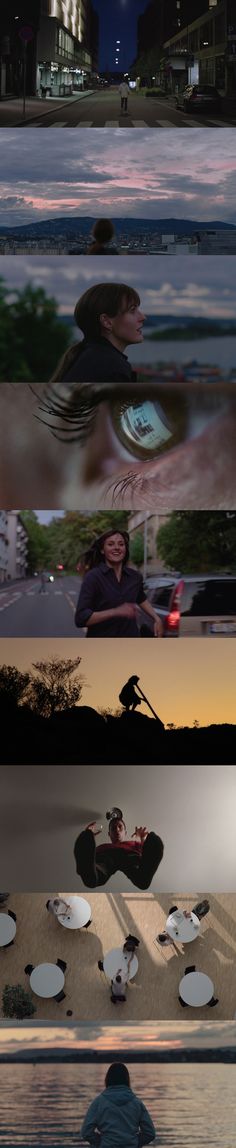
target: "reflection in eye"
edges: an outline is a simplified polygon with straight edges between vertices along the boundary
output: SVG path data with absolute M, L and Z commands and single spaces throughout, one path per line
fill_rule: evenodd
M 118 438 L 123 445 L 137 458 L 146 460 L 158 455 L 163 451 L 171 448 L 186 437 L 186 405 L 167 396 L 162 396 L 162 403 L 157 400 L 146 400 L 132 404 L 128 401 L 121 403 L 115 403 L 111 411 L 111 419 Z

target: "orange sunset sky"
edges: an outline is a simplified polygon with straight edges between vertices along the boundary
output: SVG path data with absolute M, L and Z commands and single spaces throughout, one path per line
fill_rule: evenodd
M 119 705 L 118 697 L 122 686 L 131 674 L 139 675 L 141 688 L 164 723 L 173 722 L 178 725 L 186 724 L 191 726 L 196 718 L 203 725 L 214 723 L 236 723 L 235 702 L 236 665 L 235 642 L 224 638 L 166 640 L 149 642 L 141 639 L 117 639 L 111 642 L 107 639 L 75 639 L 0 639 L 0 664 L 5 663 L 17 666 L 20 670 L 28 670 L 34 662 L 52 657 L 71 658 L 81 656 L 80 673 L 87 680 L 82 689 L 81 703 L 96 708 L 115 708 Z M 142 704 L 142 712 L 148 712 Z
M 97 1049 L 127 1049 L 131 1047 L 138 1049 L 189 1047 L 228 1045 L 236 1043 L 236 1022 L 184 1021 L 166 1022 L 157 1023 L 143 1022 L 137 1025 L 131 1023 L 126 1025 L 100 1024 L 77 1025 L 71 1024 L 45 1025 L 45 1023 L 32 1022 L 14 1027 L 11 1022 L 2 1022 L 0 1029 L 0 1054 L 4 1052 L 15 1052 L 21 1048 L 34 1050 L 42 1048 L 70 1048 L 74 1050 L 90 1046 Z

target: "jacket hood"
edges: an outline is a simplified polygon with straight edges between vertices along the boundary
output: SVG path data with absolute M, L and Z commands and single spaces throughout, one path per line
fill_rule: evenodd
M 127 1086 L 123 1085 L 118 1085 L 120 1086 L 109 1087 L 104 1090 L 102 1094 L 105 1100 L 114 1105 L 119 1107 L 133 1103 L 134 1098 L 134 1094 L 131 1089 Z

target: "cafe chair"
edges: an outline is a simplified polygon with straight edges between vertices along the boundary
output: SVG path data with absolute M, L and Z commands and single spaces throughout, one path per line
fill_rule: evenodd
M 213 995 L 211 999 L 208 1003 L 208 1006 L 211 1007 L 213 1007 L 219 1003 L 219 1002 L 218 998 L 214 998 L 214 996 Z
M 35 967 L 31 964 L 27 964 L 24 970 L 26 974 L 30 976 L 34 968 Z
M 16 915 L 12 910 L 8 910 L 8 914 L 16 923 L 17 917 L 16 919 Z
M 185 972 L 184 975 L 186 975 L 195 971 L 196 971 L 196 966 L 194 965 L 190 966 L 188 966 L 185 968 Z
M 57 994 L 55 995 L 53 999 L 58 1003 L 65 999 L 66 995 L 64 991 L 62 990 Z
M 168 916 L 172 915 L 174 912 L 178 911 L 178 906 L 175 905 L 170 908 L 168 912 Z
M 180 1004 L 181 1004 L 182 1007 L 188 1007 L 187 1002 L 186 1002 L 182 999 L 180 995 L 179 995 L 178 999 Z
M 67 963 L 59 958 L 58 958 L 56 962 L 57 966 L 63 971 L 63 973 L 66 971 L 67 967 Z
M 167 946 L 167 944 L 172 944 L 172 940 L 169 936 L 169 940 L 166 933 L 161 933 L 157 935 L 156 940 L 159 944 L 163 946 Z
M 203 901 L 199 903 L 195 906 L 194 907 L 192 911 L 199 919 L 200 921 L 202 917 L 203 917 L 208 913 L 210 909 L 210 905 L 208 900 L 204 899 Z
M 14 939 L 11 940 L 11 941 L 6 944 L 7 945 L 5 945 L 1 947 L 5 949 L 7 948 L 14 944 Z
M 125 939 L 125 941 L 123 947 L 123 952 L 133 952 L 134 954 L 135 949 L 139 946 L 140 942 L 134 935 L 129 934 Z
M 104 967 L 103 962 L 102 960 L 98 960 L 98 967 L 100 971 L 104 971 Z
M 0 893 L 0 903 L 4 903 L 8 898 L 11 895 L 8 893 Z
M 92 923 L 92 916 L 87 923 L 83 926 L 86 929 L 90 928 L 89 927 Z

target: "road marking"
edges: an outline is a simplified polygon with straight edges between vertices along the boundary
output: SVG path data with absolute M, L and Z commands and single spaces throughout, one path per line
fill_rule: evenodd
M 140 128 L 147 127 L 147 122 L 144 120 L 132 120 L 132 126 Z
M 167 119 L 156 120 L 156 125 L 162 128 L 167 128 L 165 127 L 173 128 L 175 125 L 173 121 L 170 121 Z
M 107 127 L 119 127 L 120 125 L 120 124 L 119 120 L 114 120 L 116 119 L 112 120 L 106 121 L 104 126 Z
M 55 128 L 59 128 L 67 126 L 67 121 L 59 121 L 50 125 L 50 126 Z
M 63 592 L 62 590 L 56 590 L 54 591 L 55 595 L 57 595 L 62 596 Z
M 85 121 L 80 121 L 75 125 L 71 125 L 77 127 L 86 128 L 90 127 L 93 125 L 93 121 L 87 121 L 83 120 Z

